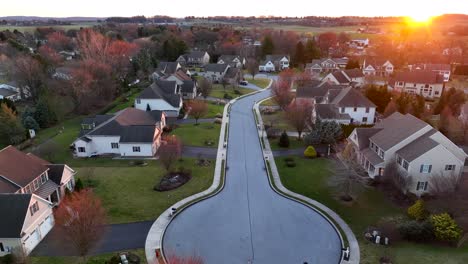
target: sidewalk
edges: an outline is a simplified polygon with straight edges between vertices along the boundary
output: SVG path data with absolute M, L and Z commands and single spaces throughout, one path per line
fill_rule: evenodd
M 259 106 L 262 101 L 259 101 L 254 107 L 255 114 L 257 115 L 260 129 L 258 133 L 261 138 L 263 134 L 263 140 L 265 147 L 263 151 L 265 160 L 265 162 L 269 162 L 273 180 L 275 186 L 280 192 L 285 194 L 290 197 L 305 201 L 309 204 L 319 209 L 326 214 L 324 217 L 333 219 L 333 220 L 340 228 L 346 237 L 348 241 L 350 252 L 350 260 L 348 261 L 342 260 L 341 263 L 345 264 L 359 264 L 360 260 L 360 251 L 358 242 L 354 234 L 350 228 L 342 218 L 332 210 L 320 203 L 314 200 L 302 195 L 292 192 L 283 186 L 276 165 L 273 153 L 270 146 L 269 141 L 267 138 L 266 133 L 262 133 L 261 129 L 264 127 L 262 118 L 259 110 Z M 341 232 L 337 231 L 340 235 L 341 237 Z M 333 225 L 335 223 L 329 222 Z M 316 211 L 320 213 L 320 211 Z

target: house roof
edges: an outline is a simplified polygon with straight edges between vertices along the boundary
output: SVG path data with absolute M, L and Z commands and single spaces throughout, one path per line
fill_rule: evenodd
M 35 194 L 44 199 L 46 199 L 59 188 L 59 185 L 54 182 L 55 181 L 49 180 L 48 180 L 37 189 L 34 193 Z
M 28 155 L 18 150 L 12 146 L 9 146 L 0 151 L 0 175 L 6 179 L 17 185 L 17 190 L 29 184 L 33 180 L 43 173 L 49 168 L 37 159 L 32 154 Z M 5 190 L 0 189 L 0 193 L 7 192 L 12 188 L 5 188 Z M 4 188 L 7 184 L 2 184 Z
M 353 69 L 345 70 L 343 71 L 345 75 L 346 75 L 350 78 L 357 78 L 364 77 L 364 75 L 361 69 L 359 69 L 355 68 L 357 69 Z
M 340 107 L 376 107 L 375 104 L 370 101 L 370 100 L 355 89 L 351 87 L 346 88 L 341 90 L 337 90 L 340 92 L 332 99 L 333 100 L 329 99 L 329 102 L 336 105 Z M 330 90 L 331 93 L 334 90 Z
M 342 72 L 344 71 L 336 71 L 332 73 L 331 73 L 338 82 L 338 83 L 343 84 L 348 84 L 350 81 L 347 76 Z
M 187 73 L 182 70 L 178 70 L 173 74 L 172 75 L 181 81 L 188 81 L 192 80 L 190 76 L 186 74 Z
M 348 115 L 350 114 L 343 113 L 345 114 L 340 113 L 338 108 L 336 105 L 330 104 L 317 104 L 315 105 L 315 109 L 317 116 L 321 119 L 325 119 L 344 120 L 348 120 L 352 118 Z
M 281 59 L 285 58 L 289 60 L 289 56 L 287 55 L 266 55 L 265 59 L 266 60 L 262 61 L 261 65 L 263 65 L 270 61 L 273 63 L 278 63 Z
M 229 66 L 228 64 L 224 64 L 210 63 L 212 64 L 207 64 L 205 67 L 205 72 L 212 72 L 223 73 Z
M 182 99 L 179 94 L 175 94 L 176 83 L 175 81 L 171 81 L 157 80 L 152 84 L 148 87 L 143 90 L 143 92 L 136 98 L 143 99 L 162 99 L 170 104 L 175 107 L 179 106 Z
M 65 167 L 65 165 L 61 164 L 50 164 L 48 165 L 49 169 L 48 174 L 50 180 L 54 181 L 56 184 L 60 185 Z
M 381 128 L 382 130 L 373 135 L 370 139 L 381 148 L 385 151 L 389 149 L 415 133 L 429 125 L 423 121 L 409 114 L 404 115 L 396 111 L 395 113 L 384 119 L 379 123 L 377 123 L 373 128 Z
M 5 97 L 7 97 L 18 94 L 18 92 L 13 90 L 8 89 L 0 87 L 0 96 Z
M 375 166 L 380 164 L 383 162 L 382 158 L 381 158 L 372 150 L 368 148 L 365 149 L 361 151 L 362 153 L 371 164 Z
M 193 93 L 194 88 L 195 84 L 195 82 L 191 80 L 187 80 L 189 81 L 183 81 L 183 84 L 181 85 L 181 89 L 183 93 Z
M 178 69 L 180 65 L 178 62 L 172 62 L 160 61 L 157 70 L 162 72 L 166 74 L 174 74 Z
M 436 72 L 430 71 L 426 71 L 420 70 L 422 71 L 400 72 L 396 73 L 394 77 L 390 83 L 394 84 L 396 82 L 417 83 L 432 84 L 442 84 L 444 81 L 444 76 Z
M 236 58 L 240 61 L 242 61 L 242 58 L 238 55 L 222 55 L 218 58 L 218 62 L 223 61 L 224 63 L 228 63 L 233 62 Z
M 440 144 L 429 137 L 438 132 L 434 129 L 432 129 L 412 142 L 396 152 L 396 154 L 397 154 L 407 161 L 410 162 L 414 160 L 423 154 L 430 150 L 439 145 Z
M 415 65 L 417 69 L 431 71 L 451 71 L 451 65 L 449 64 L 418 64 L 420 65 Z
M 230 67 L 226 72 L 225 76 L 223 77 L 230 79 L 235 78 L 240 73 L 240 69 L 234 67 Z
M 331 84 L 327 82 L 323 82 L 316 80 L 311 80 L 306 82 L 300 86 L 296 89 L 296 97 L 299 98 L 310 98 L 321 97 L 325 96 L 330 89 L 341 89 L 346 86 L 344 86 Z
M 0 217 L 0 238 L 20 238 L 26 216 L 29 209 L 29 205 L 31 200 L 32 194 L 0 194 L 0 212 L 2 212 L 2 217 Z
M 367 148 L 369 145 L 369 138 L 381 130 L 382 129 L 376 128 L 356 128 L 355 130 L 357 137 L 359 151 L 360 150 Z
M 156 127 L 152 126 L 136 125 L 138 126 L 129 126 L 123 127 L 121 131 L 120 132 L 120 142 L 123 143 L 147 142 L 153 142 L 155 132 L 155 128 Z

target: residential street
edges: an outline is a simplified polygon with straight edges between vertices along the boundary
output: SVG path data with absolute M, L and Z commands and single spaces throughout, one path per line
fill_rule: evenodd
M 185 255 L 200 255 L 206 263 L 306 263 L 339 263 L 341 255 L 341 241 L 336 231 L 328 221 L 315 211 L 301 204 L 285 198 L 274 192 L 269 185 L 252 110 L 253 103 L 269 96 L 270 89 L 255 95 L 243 98 L 233 105 L 230 113 L 226 184 L 224 189 L 217 195 L 188 208 L 174 219 L 167 229 L 163 239 L 164 251 Z

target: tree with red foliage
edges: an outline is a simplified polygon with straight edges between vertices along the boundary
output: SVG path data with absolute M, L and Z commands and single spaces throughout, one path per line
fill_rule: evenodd
M 112 67 L 117 74 L 119 79 L 125 78 L 125 76 L 128 72 L 130 64 L 130 58 L 135 55 L 138 49 L 137 44 L 129 43 L 125 41 L 118 40 L 116 41 L 112 41 L 107 51 L 107 56 L 106 60 Z
M 60 64 L 63 60 L 61 55 L 59 54 L 53 49 L 47 45 L 43 45 L 45 46 L 41 46 L 38 50 L 39 55 L 40 55 L 44 62 L 48 67 L 54 68 Z
M 321 34 L 320 34 L 318 38 L 318 45 L 321 50 L 322 54 L 329 54 L 329 49 L 336 46 L 337 42 L 338 42 L 338 38 L 336 34 L 337 33 L 330 32 L 326 32 Z
M 291 89 L 291 85 L 289 82 L 280 79 L 275 82 L 272 86 L 272 93 L 274 97 L 274 100 L 280 107 L 283 110 L 288 106 L 292 99 Z
M 70 38 L 63 33 L 64 32 L 56 31 L 58 32 L 53 32 L 47 35 L 47 45 L 51 48 L 57 51 L 70 50 L 74 49 L 73 48 L 73 44 L 71 38 Z
M 182 151 L 182 144 L 180 140 L 174 135 L 170 136 L 167 136 L 162 144 L 159 149 L 159 160 L 165 169 L 168 173 L 170 172 L 172 168 L 174 163 L 180 158 Z
M 21 97 L 24 98 L 28 95 L 35 101 L 37 101 L 42 90 L 44 81 L 45 75 L 42 68 L 40 63 L 35 59 L 29 56 L 24 55 L 19 57 L 15 59 L 13 73 L 15 80 L 19 83 Z
M 78 46 L 80 50 L 80 54 L 83 59 L 91 59 L 96 60 L 102 62 L 106 62 L 108 53 L 108 50 L 111 43 L 110 39 L 102 35 L 102 34 L 91 29 L 82 29 L 78 34 L 77 38 Z
M 311 119 L 312 111 L 312 105 L 310 101 L 296 100 L 286 107 L 286 117 L 289 123 L 295 128 L 298 133 L 298 140 L 300 140 L 303 131 L 305 130 Z
M 79 255 L 85 259 L 94 246 L 97 245 L 104 232 L 104 226 L 106 223 L 106 214 L 101 204 L 101 202 L 93 193 L 91 189 L 86 189 L 79 192 L 74 192 L 64 198 L 61 204 L 55 212 L 56 225 L 59 229 L 71 243 L 74 247 Z
M 189 103 L 190 110 L 190 114 L 196 121 L 196 125 L 198 125 L 198 119 L 199 119 L 207 114 L 208 110 L 208 104 L 205 102 L 201 100 L 194 100 L 190 102 Z

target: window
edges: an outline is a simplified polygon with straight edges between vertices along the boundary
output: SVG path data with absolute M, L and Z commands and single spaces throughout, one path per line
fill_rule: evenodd
M 377 145 L 375 145 L 375 149 L 374 147 L 376 153 L 378 153 L 379 149 Z
M 37 190 L 39 187 L 39 179 L 38 181 L 37 179 L 33 181 L 34 190 Z
M 432 169 L 432 165 L 424 165 L 424 164 L 420 166 L 420 173 L 430 173 Z
M 119 144 L 117 143 L 111 143 L 111 148 L 114 149 L 118 149 L 119 148 Z
M 368 119 L 367 117 L 363 117 L 362 120 L 363 123 L 367 123 Z
M 369 107 L 366 107 L 366 111 L 364 112 L 369 113 L 370 109 Z
M 45 183 L 47 181 L 47 177 L 46 174 L 42 174 L 41 177 L 41 183 Z
M 435 95 L 439 95 L 439 91 L 435 91 Z
M 372 142 L 370 142 L 371 148 L 372 150 L 374 147 L 374 143 Z
M 37 201 L 32 205 L 30 207 L 30 213 L 32 217 L 38 210 L 39 212 L 39 206 Z
M 385 158 L 384 157 L 385 154 L 383 150 L 380 150 L 379 155 L 381 158 Z
M 345 113 L 345 108 L 343 106 L 341 109 L 341 113 Z
M 445 168 L 446 171 L 451 171 L 455 170 L 456 166 L 457 165 L 446 165 Z
M 82 153 L 86 152 L 85 147 L 78 147 L 78 152 Z
M 427 180 L 426 182 L 420 182 L 418 181 L 416 188 L 417 191 L 421 190 L 425 190 L 423 191 L 427 190 L 428 184 Z
M 409 166 L 409 163 L 407 161 L 403 161 L 403 168 L 406 170 L 408 170 Z
M 354 107 L 354 112 L 357 112 L 357 107 Z
M 133 146 L 133 152 L 140 152 L 140 147 L 138 146 Z
M 136 99 L 136 103 L 138 104 L 141 104 L 141 99 Z

